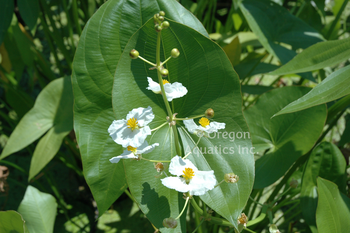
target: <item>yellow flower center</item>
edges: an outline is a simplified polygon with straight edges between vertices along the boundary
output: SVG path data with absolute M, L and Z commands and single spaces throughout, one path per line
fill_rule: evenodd
M 210 124 L 210 122 L 207 118 L 203 117 L 199 120 L 199 124 L 203 127 L 204 127 L 204 128 Z
M 186 181 L 187 184 L 193 177 L 194 176 L 195 176 L 193 169 L 189 168 L 185 168 L 185 170 L 183 170 L 183 177 Z
M 170 82 L 164 79 L 163 80 L 163 85 L 167 83 L 168 83 Z
M 130 127 L 132 131 L 140 127 L 138 125 L 137 119 L 133 118 L 131 118 L 127 121 L 127 125 L 129 129 Z
M 127 150 L 132 152 L 135 153 L 136 153 L 137 149 L 137 148 L 130 146 L 129 147 L 128 145 Z

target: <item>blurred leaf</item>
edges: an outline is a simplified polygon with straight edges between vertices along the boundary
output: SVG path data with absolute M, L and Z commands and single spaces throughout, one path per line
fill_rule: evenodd
M 296 55 L 295 49 L 302 48 L 304 49 L 316 43 L 324 40 L 322 36 L 314 29 L 301 20 L 290 14 L 288 10 L 277 4 L 267 0 L 256 1 L 250 0 L 241 1 L 240 8 L 248 23 L 253 32 L 257 35 L 261 43 L 268 52 L 276 56 L 284 65 Z M 313 81 L 314 80 L 311 74 L 299 74 L 303 77 Z M 279 44 L 284 43 L 292 46 L 292 51 Z
M 14 8 L 14 1 L 4 0 L 0 0 L 0 41 L 0 46 L 2 43 L 8 28 L 10 26 L 13 14 Z
M 289 103 L 305 94 L 310 89 L 305 87 L 283 87 L 268 92 L 264 94 L 257 100 L 256 104 L 244 112 L 251 133 L 253 144 L 256 152 L 268 150 L 265 154 L 256 161 L 256 172 L 254 188 L 263 188 L 270 185 L 281 177 L 298 158 L 308 152 L 312 147 L 322 132 L 327 113 L 325 105 L 319 106 L 295 113 L 276 117 L 271 119 L 274 112 L 279 110 Z
M 121 194 L 127 186 L 123 163 L 113 164 L 108 161 L 114 156 L 122 153 L 122 149 L 118 147 L 108 134 L 107 129 L 115 118 L 113 114 L 111 95 L 114 75 L 117 64 L 126 44 L 134 33 L 148 20 L 156 13 L 162 10 L 166 12 L 166 17 L 177 21 L 186 23 L 189 27 L 193 27 L 201 33 L 208 36 L 202 24 L 189 12 L 185 9 L 175 0 L 147 0 L 136 3 L 124 0 L 109 0 L 96 12 L 86 25 L 80 39 L 73 65 L 73 88 L 75 101 L 74 108 L 74 127 L 82 156 L 85 178 L 97 203 L 100 215 L 102 215 Z
M 242 92 L 255 95 L 260 95 L 264 93 L 273 89 L 274 89 L 274 88 L 270 86 L 254 85 L 242 85 Z
M 42 233 L 49 233 L 53 232 L 53 229 L 56 216 L 57 208 L 57 204 L 55 199 L 52 195 L 45 193 L 41 192 L 34 187 L 29 185 L 27 188 L 25 195 L 18 209 L 18 211 L 23 217 L 26 223 L 27 229 L 28 227 L 29 232 Z
M 18 151 L 24 148 L 39 138 L 48 130 L 54 126 L 55 133 L 61 133 L 67 130 L 68 127 L 72 128 L 72 103 L 73 105 L 72 91 L 69 77 L 54 80 L 46 86 L 38 96 L 33 108 L 23 117 L 12 133 L 0 157 L 2 159 L 13 153 Z
M 167 67 L 169 74 L 167 79 L 171 82 L 180 82 L 188 89 L 188 93 L 182 98 L 173 100 L 171 104 L 174 112 L 178 113 L 178 117 L 186 117 L 203 114 L 205 110 L 211 107 L 215 109 L 215 121 L 226 123 L 226 135 L 232 132 L 248 133 L 248 129 L 243 119 L 239 80 L 226 55 L 219 46 L 193 29 L 169 20 L 171 28 L 162 31 L 162 59 L 169 57 L 172 48 L 179 48 L 181 56 L 168 62 Z M 218 182 L 222 180 L 225 173 L 233 172 L 239 175 L 240 181 L 237 185 L 230 185 L 224 184 L 199 197 L 209 206 L 237 227 L 237 219 L 246 203 L 253 185 L 254 169 L 254 163 L 253 154 L 248 153 L 251 146 L 250 138 L 239 138 L 234 142 L 228 137 L 224 140 L 219 136 L 214 139 L 202 139 L 198 148 L 207 149 L 205 157 L 201 154 L 197 156 L 191 154 L 189 158 L 197 165 L 199 170 L 214 170 Z M 167 114 L 161 95 L 156 95 L 147 89 L 147 76 L 157 80 L 157 70 L 150 71 L 149 66 L 139 59 L 133 61 L 129 55 L 129 51 L 134 48 L 147 59 L 155 61 L 157 34 L 154 30 L 153 18 L 130 39 L 118 64 L 114 81 L 114 87 L 112 92 L 114 112 L 117 119 L 123 119 L 132 108 L 151 106 L 157 121 L 152 124 L 151 129 L 166 121 Z M 162 185 L 160 180 L 153 177 L 158 174 L 148 161 L 123 161 L 130 190 L 143 211 L 156 227 L 160 227 L 163 219 L 170 216 L 175 218 L 182 206 L 183 201 L 178 192 L 169 189 Z M 166 126 L 152 133 L 149 143 L 160 143 L 159 147 L 147 155 L 147 159 L 169 160 L 176 155 L 173 143 L 173 129 Z M 184 127 L 180 132 L 183 148 L 186 154 L 199 138 L 193 135 L 188 135 Z M 226 148 L 222 155 L 214 149 L 220 146 Z M 239 148 L 244 148 L 248 150 L 239 152 Z M 115 143 L 114 147 L 121 147 Z
M 232 66 L 234 66 L 240 63 L 241 49 L 239 38 L 238 36 L 232 40 L 230 44 L 226 45 L 223 49 L 227 55 L 229 59 L 231 62 Z
M 28 180 L 30 180 L 45 167 L 47 163 L 49 163 L 59 150 L 61 145 L 64 138 L 73 128 L 73 95 L 72 90 L 71 81 L 70 77 L 67 77 L 63 79 L 58 79 L 52 82 L 52 86 L 47 86 L 47 89 L 55 88 L 56 90 L 62 92 L 56 97 L 60 99 L 59 101 L 59 105 L 54 107 L 58 107 L 57 113 L 54 120 L 54 124 L 52 128 L 47 132 L 45 136 L 41 138 L 34 151 L 30 167 Z
M 276 70 L 270 73 L 272 75 L 279 75 L 310 71 L 316 70 L 336 65 L 350 58 L 350 37 L 345 39 L 332 41 L 321 42 L 311 46 L 296 56 L 289 62 Z
M 267 73 L 277 68 L 278 66 L 272 64 L 261 62 L 262 57 L 258 57 L 249 60 L 244 62 L 242 62 L 234 67 L 235 71 L 237 72 L 239 76 L 242 80 L 248 77 L 254 76 L 255 75 Z
M 340 187 L 343 192 L 346 192 L 346 162 L 343 155 L 339 149 L 334 144 L 327 142 L 323 142 L 315 148 L 312 152 L 310 156 L 307 164 L 304 170 L 302 181 L 302 186 L 300 195 L 301 199 L 301 207 L 304 219 L 309 226 L 313 232 L 317 232 L 315 214 L 316 216 L 317 200 L 318 196 L 316 191 L 317 181 L 316 183 L 317 177 L 321 177 L 325 179 L 329 180 L 335 183 Z
M 17 0 L 17 4 L 19 12 L 25 23 L 29 28 L 31 30 L 36 26 L 38 17 L 39 15 L 39 3 L 38 1 L 26 0 Z
M 28 229 L 27 228 L 24 220 L 21 215 L 18 212 L 10 210 L 8 211 L 0 211 L 0 232 L 7 233 L 28 233 Z
M 319 233 L 341 233 L 348 232 L 350 228 L 350 199 L 346 196 L 340 194 L 337 185 L 327 180 L 320 178 L 317 178 L 318 192 L 319 197 L 316 215 L 317 228 Z
M 344 147 L 345 144 L 350 143 L 350 118 L 348 114 L 347 117 L 345 129 L 338 144 L 339 147 Z
M 315 106 L 335 100 L 344 96 L 350 94 L 350 66 L 346 66 L 334 72 L 325 79 L 315 87 L 309 92 L 300 98 L 289 104 L 273 116 L 277 116 L 283 114 L 295 112 Z
M 25 92 L 19 87 L 12 87 L 12 85 L 4 84 L 3 84 L 6 89 L 6 93 L 5 95 L 7 103 L 14 109 L 18 116 L 18 119 L 20 119 L 33 107 L 34 103 L 33 99 Z

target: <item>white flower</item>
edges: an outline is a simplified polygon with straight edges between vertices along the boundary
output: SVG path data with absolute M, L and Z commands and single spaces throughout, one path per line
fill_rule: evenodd
M 149 153 L 154 150 L 155 147 L 160 145 L 157 143 L 155 143 L 151 145 L 148 145 L 147 141 L 144 141 L 144 142 L 141 146 L 137 148 L 130 146 L 129 145 L 125 151 L 120 155 L 112 158 L 109 161 L 112 163 L 118 163 L 120 159 L 139 159 L 142 154 L 146 154 Z
M 140 147 L 144 142 L 147 136 L 147 135 L 151 135 L 151 130 L 148 125 L 155 117 L 150 106 L 148 108 L 144 108 L 140 107 L 141 108 L 134 109 L 127 114 L 126 119 L 120 120 L 114 120 L 108 129 L 109 134 L 115 142 L 121 145 L 125 148 L 128 146 L 136 147 Z
M 191 161 L 187 159 L 183 159 L 177 155 L 172 158 L 169 168 L 169 172 L 178 177 L 167 177 L 161 180 L 163 185 L 171 189 L 175 189 L 177 191 L 185 193 L 188 192 L 192 195 L 201 195 L 205 194 L 208 190 L 212 190 L 216 184 L 216 179 L 214 175 L 214 170 L 208 171 L 199 171 Z
M 163 80 L 164 89 L 166 94 L 166 96 L 168 101 L 171 102 L 173 99 L 182 97 L 188 93 L 187 88 L 182 85 L 182 84 L 178 82 L 170 83 L 166 80 Z M 159 83 L 153 81 L 152 78 L 148 77 L 147 77 L 149 85 L 147 88 L 148 90 L 152 90 L 154 93 L 159 94 L 161 93 L 161 88 L 159 84 Z
M 211 122 L 207 119 L 208 118 L 203 117 L 199 120 L 200 125 L 199 126 L 197 125 L 196 124 L 193 119 L 185 120 L 183 120 L 183 122 L 189 132 L 195 134 L 199 136 L 203 136 L 203 133 L 206 137 L 207 136 L 212 133 L 216 132 L 220 129 L 224 129 L 225 127 L 225 123 Z

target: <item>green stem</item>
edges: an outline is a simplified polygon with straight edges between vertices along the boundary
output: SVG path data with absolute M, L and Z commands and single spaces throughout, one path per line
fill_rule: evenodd
M 185 204 L 182 210 L 179 215 L 175 218 L 175 220 L 179 219 L 185 210 L 186 208 L 190 197 L 187 197 L 186 200 Z
M 163 65 L 167 63 L 165 62 L 168 62 L 172 57 L 171 55 L 170 57 L 165 60 L 165 61 L 161 63 Z
M 157 162 L 155 163 L 162 162 L 169 163 L 172 161 L 168 160 L 152 160 L 146 159 L 142 157 L 141 158 L 141 159 L 146 161 L 153 162 Z
M 157 65 L 140 56 L 138 56 L 138 58 L 147 63 L 153 66 L 153 67 L 157 67 Z
M 80 36 L 82 32 L 82 29 L 79 22 L 78 12 L 77 8 L 78 10 L 77 4 L 77 0 L 73 0 L 72 2 L 73 18 L 75 24 L 79 35 Z
M 200 141 L 202 137 L 199 137 L 197 143 L 196 144 L 189 153 L 188 153 L 182 158 L 184 159 L 188 157 L 198 145 L 198 144 Z
M 168 123 L 169 122 L 166 122 L 157 127 L 151 130 L 151 132 L 156 130 L 162 127 Z
M 215 188 L 222 184 L 225 180 L 224 179 L 216 185 L 213 187 Z
M 172 120 L 187 120 L 194 119 L 206 116 L 203 114 L 202 115 L 198 115 L 193 117 L 183 118 L 177 118 L 177 117 Z
M 194 233 L 198 230 L 199 233 L 203 231 L 202 230 L 200 227 L 203 223 L 205 219 L 206 218 L 202 218 L 202 219 L 195 229 L 192 233 Z M 195 214 L 196 218 L 196 223 L 197 221 L 197 216 L 198 216 L 196 212 L 195 211 L 196 216 Z
M 177 125 L 173 125 L 172 127 L 174 134 L 175 145 L 176 151 L 178 156 L 182 157 L 182 153 L 181 151 L 179 138 L 178 133 L 176 126 Z
M 130 192 L 126 189 L 124 191 L 127 196 L 134 202 L 137 203 L 136 201 Z
M 326 36 L 327 39 L 331 39 L 330 38 L 334 29 L 342 14 L 349 0 L 344 0 L 344 1 L 341 7 L 336 16 L 336 17 L 332 23 L 330 28 L 327 33 Z

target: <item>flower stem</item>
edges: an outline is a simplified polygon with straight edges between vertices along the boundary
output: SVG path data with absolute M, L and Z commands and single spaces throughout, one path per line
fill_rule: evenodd
M 155 163 L 162 162 L 169 163 L 172 161 L 168 160 L 152 160 L 146 159 L 142 157 L 141 159 L 146 161 L 153 162 L 157 162 Z
M 215 188 L 222 184 L 225 180 L 224 179 L 216 185 L 213 187 Z
M 187 158 L 193 151 L 198 145 L 199 142 L 202 137 L 199 137 L 199 138 L 196 144 L 189 153 L 184 156 L 183 159 Z
M 203 114 L 202 115 L 198 115 L 193 117 L 185 118 L 174 118 L 174 120 L 187 120 L 194 119 L 206 116 Z
M 151 130 L 152 131 L 154 131 L 162 127 L 168 123 L 169 122 L 164 122 L 164 123 L 157 127 Z
M 160 85 L 161 89 L 161 91 L 164 103 L 166 107 L 168 115 L 170 119 L 170 122 L 172 122 L 174 118 L 173 114 L 172 112 L 168 101 L 166 95 L 164 88 L 164 86 L 161 73 L 160 72 L 161 63 L 160 60 L 160 56 L 161 36 L 161 32 L 158 32 L 157 38 L 156 57 L 157 71 L 158 77 L 158 81 Z M 175 146 L 177 154 L 180 156 L 181 156 L 181 151 L 179 141 L 179 137 L 177 131 L 177 129 L 175 125 L 174 124 L 172 128 L 174 132 L 174 134 Z
M 163 62 L 162 61 L 162 65 L 163 65 L 172 58 L 171 56 L 168 58 Z
M 145 62 L 155 67 L 157 66 L 157 65 L 151 62 L 144 58 L 139 55 L 138 58 L 139 58 Z
M 178 216 L 178 217 L 175 218 L 175 220 L 176 220 L 181 217 L 181 216 L 186 208 L 186 207 L 188 203 L 188 201 L 190 197 L 187 197 L 186 200 L 185 204 L 181 212 Z

